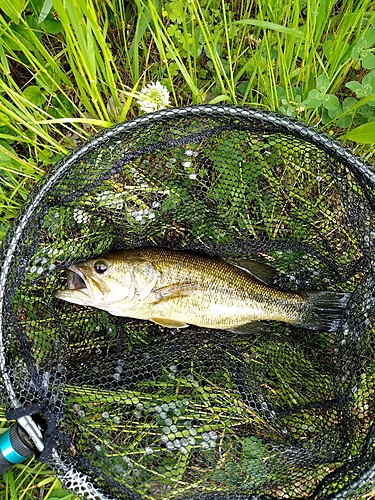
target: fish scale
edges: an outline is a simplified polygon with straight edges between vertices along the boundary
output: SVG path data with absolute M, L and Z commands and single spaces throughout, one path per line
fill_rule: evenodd
M 170 309 L 177 307 L 178 302 L 186 317 L 186 306 L 192 309 L 189 313 L 189 323 L 210 328 L 232 329 L 241 324 L 264 319 L 275 319 L 281 321 L 296 322 L 302 313 L 304 301 L 298 294 L 290 293 L 274 289 L 259 282 L 250 275 L 250 273 L 219 258 L 210 258 L 192 254 L 163 250 L 160 256 L 163 262 L 159 262 L 159 251 L 151 248 L 141 250 L 140 255 L 150 260 L 162 274 L 160 285 L 166 282 L 172 283 L 178 280 L 182 282 L 188 280 L 197 285 L 197 289 L 187 297 L 176 297 L 170 305 Z M 206 313 L 215 310 L 216 315 Z

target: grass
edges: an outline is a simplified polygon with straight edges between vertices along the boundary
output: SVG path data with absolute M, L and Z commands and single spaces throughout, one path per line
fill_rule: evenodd
M 373 2 L 369 0 L 338 2 L 331 0 L 274 0 L 266 3 L 259 0 L 193 0 L 186 2 L 179 0 L 138 0 L 126 3 L 120 0 L 77 0 L 73 2 L 33 0 L 4 0 L 0 14 L 0 238 L 4 235 L 34 185 L 53 163 L 101 129 L 131 118 L 140 113 L 135 93 L 149 82 L 158 80 L 168 87 L 173 106 L 207 103 L 229 103 L 258 107 L 298 118 L 316 126 L 349 143 L 366 158 L 373 162 L 375 87 L 373 46 L 375 41 Z M 75 498 L 64 490 L 46 466 L 30 461 L 6 472 L 4 485 L 0 485 L 0 500 Z M 4 418 L 0 420 L 1 427 L 8 426 Z

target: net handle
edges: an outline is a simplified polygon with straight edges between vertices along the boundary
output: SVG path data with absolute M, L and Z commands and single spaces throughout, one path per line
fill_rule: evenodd
M 0 436 L 0 474 L 2 474 L 16 464 L 22 462 L 32 455 L 37 451 L 36 449 L 21 426 L 17 422 L 4 433 Z

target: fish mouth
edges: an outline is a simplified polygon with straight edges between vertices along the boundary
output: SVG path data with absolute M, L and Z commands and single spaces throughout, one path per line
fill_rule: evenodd
M 68 290 L 79 290 L 89 296 L 88 288 L 85 280 L 85 276 L 79 268 L 73 265 L 66 268 L 66 273 L 68 284 Z

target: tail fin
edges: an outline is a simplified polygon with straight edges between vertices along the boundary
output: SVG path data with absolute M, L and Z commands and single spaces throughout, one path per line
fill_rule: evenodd
M 314 291 L 310 292 L 303 292 L 303 296 L 306 298 L 305 309 L 300 322 L 297 323 L 299 327 L 315 330 L 334 332 L 338 327 L 347 304 L 351 295 L 350 293 L 342 293 L 326 291 Z

